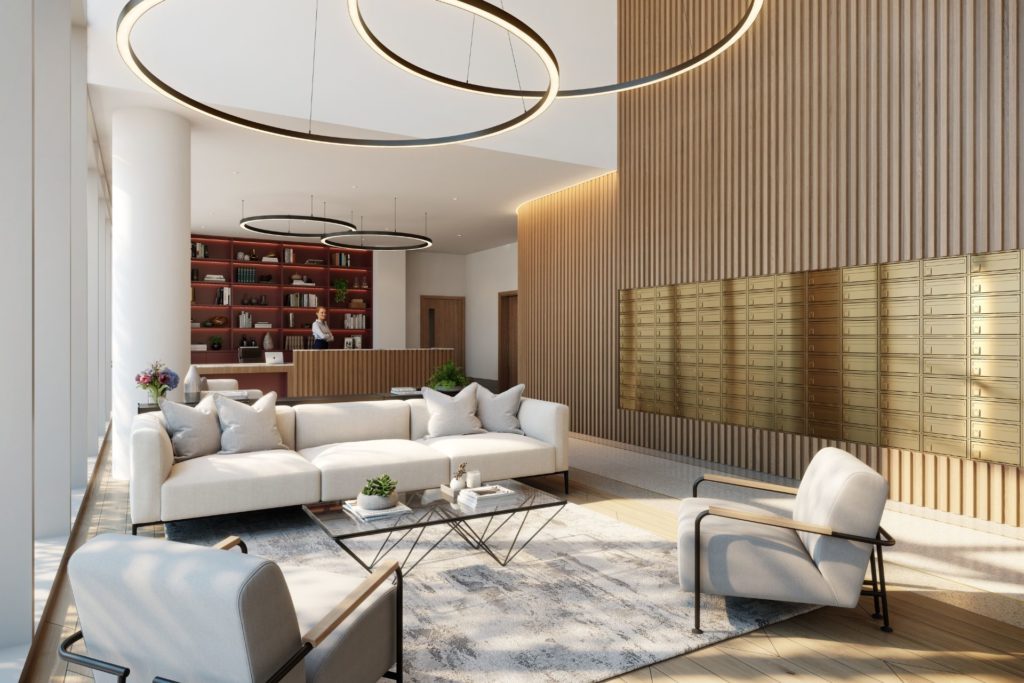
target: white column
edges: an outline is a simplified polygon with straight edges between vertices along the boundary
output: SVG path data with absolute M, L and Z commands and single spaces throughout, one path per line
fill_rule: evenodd
M 88 423 L 89 407 L 93 399 L 89 377 L 89 349 L 93 339 L 88 316 L 89 267 L 87 198 L 88 146 L 91 142 L 87 126 L 86 99 L 86 28 L 76 26 L 71 28 L 70 91 L 70 286 L 70 326 L 69 331 L 71 372 L 70 377 L 70 483 L 72 488 L 84 488 L 87 478 L 87 458 L 98 451 Z
M 406 349 L 406 252 L 402 251 L 391 252 L 379 251 L 373 253 L 373 269 L 372 274 L 373 302 L 372 342 L 375 349 Z
M 106 277 L 101 268 L 103 261 L 101 250 L 105 243 L 101 238 L 100 209 L 101 195 L 99 174 L 91 168 L 86 176 L 86 225 L 87 295 L 87 383 L 89 388 L 87 400 L 86 433 L 89 444 L 96 448 L 103 424 L 103 382 L 109 371 L 103 367 L 103 355 L 101 346 L 104 342 L 102 296 Z
M 0 272 L 0 287 L 8 293 L 4 314 L 5 333 L 0 334 L 0 357 L 8 359 L 4 369 L 4 388 L 0 395 L 0 460 L 3 470 L 0 483 L 0 579 L 0 649 L 29 643 L 33 630 L 33 402 L 33 310 L 32 303 L 33 261 L 31 257 L 33 237 L 33 59 L 32 0 L 3 0 L 0 4 L 0 120 L 0 206 L 4 206 L 5 220 L 0 235 L 0 251 L 8 256 Z
M 145 392 L 135 387 L 134 375 L 157 359 L 183 376 L 189 366 L 190 352 L 189 314 L 190 164 L 190 131 L 188 121 L 167 111 L 147 109 L 124 109 L 114 112 L 112 135 L 113 230 L 112 235 L 112 326 L 113 345 L 112 370 L 114 438 L 113 476 L 121 479 L 129 477 L 129 439 L 131 422 L 137 411 L 137 403 L 146 399 Z M 170 397 L 180 400 L 183 392 L 180 386 Z
M 70 412 L 71 340 L 84 331 L 71 329 L 70 238 L 70 97 L 71 25 L 70 2 L 36 2 L 35 7 L 35 137 L 35 294 L 35 467 L 35 532 L 37 538 L 68 535 L 70 531 Z

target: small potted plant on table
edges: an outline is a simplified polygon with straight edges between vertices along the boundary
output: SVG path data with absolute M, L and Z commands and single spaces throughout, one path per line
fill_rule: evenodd
M 468 382 L 468 379 L 460 367 L 456 365 L 454 361 L 449 361 L 436 368 L 433 374 L 426 382 L 427 386 L 440 391 L 450 391 L 463 388 Z
M 357 505 L 364 510 L 379 510 L 388 509 L 396 506 L 398 502 L 398 496 L 396 490 L 397 482 L 385 473 L 377 477 L 368 480 L 357 498 Z

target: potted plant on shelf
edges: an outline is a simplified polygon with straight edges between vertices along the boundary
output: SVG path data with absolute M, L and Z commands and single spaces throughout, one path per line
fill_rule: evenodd
M 347 296 L 348 288 L 348 282 L 344 279 L 338 278 L 333 281 L 332 285 L 334 293 L 334 303 L 340 304 L 344 302 Z
M 160 398 L 168 391 L 177 387 L 179 383 L 179 375 L 158 360 L 135 376 L 135 380 L 138 387 L 147 391 L 150 395 L 151 403 L 158 403 Z
M 222 349 L 222 337 L 214 335 L 216 336 L 210 336 L 209 341 L 210 349 L 215 351 Z
M 381 510 L 395 507 L 399 501 L 396 489 L 398 482 L 394 480 L 387 474 L 383 474 L 377 477 L 369 479 L 357 497 L 357 505 L 364 510 Z
M 426 385 L 437 390 L 450 390 L 460 388 L 464 386 L 468 383 L 468 379 L 460 367 L 455 364 L 454 361 L 449 361 L 437 367 L 431 377 L 427 380 Z

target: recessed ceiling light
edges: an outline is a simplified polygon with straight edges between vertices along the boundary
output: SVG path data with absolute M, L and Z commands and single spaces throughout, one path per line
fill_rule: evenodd
M 453 201 L 457 201 L 458 199 L 457 197 L 453 197 L 452 200 Z
M 359 186 L 357 185 L 352 185 L 352 189 L 358 189 Z
M 464 235 L 460 234 L 457 234 L 457 237 L 461 238 Z
M 236 170 L 234 172 L 233 170 L 233 175 L 239 175 L 240 172 Z

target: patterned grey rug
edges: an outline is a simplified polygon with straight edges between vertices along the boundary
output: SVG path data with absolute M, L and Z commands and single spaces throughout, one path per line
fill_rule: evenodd
M 712 596 L 702 598 L 703 635 L 691 635 L 693 594 L 682 592 L 677 580 L 676 545 L 645 531 L 570 504 L 505 568 L 480 551 L 472 551 L 458 535 L 451 534 L 409 574 L 405 591 L 405 673 L 409 681 L 599 681 L 703 647 L 812 610 L 811 606 Z M 229 535 L 238 535 L 248 543 L 250 552 L 282 563 L 310 565 L 338 573 L 364 572 L 297 507 L 167 524 L 168 538 L 208 546 Z M 361 541 L 356 551 L 364 560 L 372 557 L 383 537 Z M 551 512 L 541 511 L 531 515 L 522 533 L 529 535 Z M 444 528 L 436 527 L 423 534 L 421 549 L 442 536 Z M 516 529 L 509 523 L 495 538 L 495 545 L 511 541 Z M 408 542 L 401 544 L 390 557 L 401 559 L 409 548 Z

